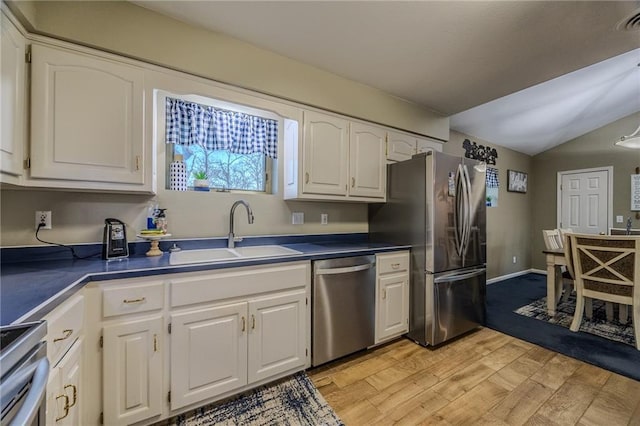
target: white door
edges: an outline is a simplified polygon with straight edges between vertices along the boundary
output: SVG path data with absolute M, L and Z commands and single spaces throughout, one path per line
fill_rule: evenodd
M 15 177 L 22 175 L 22 165 L 24 145 L 25 106 L 24 101 L 26 93 L 25 86 L 25 57 L 26 45 L 25 40 L 19 32 L 11 23 L 3 13 L 0 16 L 0 71 L 2 86 L 0 100 L 1 119 L 0 130 L 0 171 Z
M 249 382 L 251 383 L 304 365 L 306 361 L 306 306 L 305 302 L 306 292 L 303 290 L 296 292 L 249 301 Z
M 69 351 L 63 358 L 58 366 L 61 373 L 61 391 L 66 397 L 68 401 L 68 411 L 57 417 L 63 417 L 56 425 L 79 425 L 82 423 L 80 418 L 81 414 L 81 399 L 80 395 L 82 383 L 82 349 L 83 339 L 78 339 Z
M 338 195 L 347 196 L 347 191 L 349 144 L 348 121 L 335 117 L 305 110 L 304 115 L 303 164 L 303 193 Z
M 607 168 L 579 170 L 563 172 L 559 172 L 560 191 L 559 200 L 559 228 L 571 228 L 574 232 L 581 233 L 597 234 L 602 232 L 607 233 L 612 224 L 612 194 L 611 190 L 612 176 L 612 167 Z
M 242 302 L 217 307 L 200 309 L 171 315 L 172 332 L 171 337 L 171 409 L 174 410 L 224 393 L 245 385 L 247 381 L 247 304 Z
M 378 283 L 378 294 L 377 331 L 376 341 L 384 340 L 389 337 L 399 335 L 408 331 L 408 305 L 409 297 L 408 293 L 409 289 L 408 274 L 396 274 L 379 278 Z
M 350 164 L 349 168 L 350 176 L 350 184 L 349 195 L 354 196 L 385 198 L 386 178 L 385 135 L 385 131 L 380 128 L 359 123 L 351 123 L 350 129 L 349 148 L 349 154 Z
M 103 382 L 104 424 L 109 425 L 135 423 L 161 414 L 163 401 L 162 392 L 162 329 L 162 317 L 158 315 L 154 317 L 105 326 L 103 332 L 104 343 Z
M 32 48 L 31 127 L 31 177 L 144 185 L 143 161 L 144 149 L 143 123 L 144 105 L 143 71 L 127 65 L 69 51 L 33 44 Z

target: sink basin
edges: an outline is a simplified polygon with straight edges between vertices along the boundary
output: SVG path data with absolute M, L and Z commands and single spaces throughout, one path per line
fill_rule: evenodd
M 259 257 L 282 256 L 288 255 L 301 254 L 301 252 L 281 246 L 277 245 L 267 245 L 263 246 L 258 246 L 236 247 L 234 250 L 242 257 Z
M 184 250 L 171 253 L 169 263 L 173 265 L 209 262 L 220 261 L 224 261 L 238 258 L 240 256 L 235 251 L 225 248 L 219 248 L 217 249 L 208 249 Z
M 239 260 L 245 258 L 253 258 L 266 257 L 283 256 L 301 254 L 301 252 L 278 245 L 266 245 L 264 246 L 257 246 L 237 247 L 233 249 L 224 248 L 208 249 L 184 250 L 171 253 L 169 261 L 170 265 L 178 265 L 196 263 L 213 262 L 217 262 L 233 260 Z

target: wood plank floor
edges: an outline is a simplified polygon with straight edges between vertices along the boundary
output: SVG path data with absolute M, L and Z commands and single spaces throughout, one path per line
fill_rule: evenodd
M 625 377 L 489 329 L 481 329 L 473 333 L 434 350 L 424 348 L 407 339 L 402 339 L 362 354 L 357 354 L 307 372 L 324 397 L 347 425 L 472 425 L 627 425 L 640 426 L 640 382 Z

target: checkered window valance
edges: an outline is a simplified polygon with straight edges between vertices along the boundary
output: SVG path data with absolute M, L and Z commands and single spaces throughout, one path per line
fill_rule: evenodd
M 488 167 L 486 169 L 486 187 L 491 188 L 498 188 L 499 186 L 498 173 L 498 169 L 494 168 Z
M 197 144 L 211 150 L 227 150 L 233 153 L 240 154 L 262 153 L 266 156 L 277 159 L 278 121 L 238 112 L 230 111 L 167 97 L 166 102 L 166 143 L 189 145 Z

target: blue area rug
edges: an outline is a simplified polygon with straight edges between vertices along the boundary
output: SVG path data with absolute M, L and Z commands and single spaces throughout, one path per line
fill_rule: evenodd
M 171 419 L 166 424 L 179 426 L 240 425 L 288 425 L 292 426 L 305 425 L 344 425 L 333 410 L 327 403 L 305 373 L 301 372 L 287 379 L 258 388 L 241 395 L 217 404 L 209 405 Z
M 605 301 L 595 300 L 592 301 L 592 319 L 583 316 L 579 330 L 612 340 L 628 344 L 635 347 L 635 336 L 631 318 L 630 317 L 627 324 L 620 324 L 617 309 L 614 313 L 614 317 L 611 322 L 606 319 Z M 576 303 L 576 299 L 575 292 L 568 297 L 566 302 L 562 301 L 556 306 L 556 316 L 549 316 L 547 312 L 546 297 L 516 309 L 515 313 L 569 328 L 573 320 Z M 616 310 L 617 304 L 614 304 Z M 630 312 L 629 317 L 632 316 Z
M 533 303 L 546 296 L 546 276 L 538 274 L 528 274 L 496 283 L 487 286 L 487 327 L 532 343 L 634 379 L 640 381 L 640 352 L 633 346 L 601 337 L 593 334 L 580 331 L 575 333 L 560 325 L 517 314 L 513 311 Z

